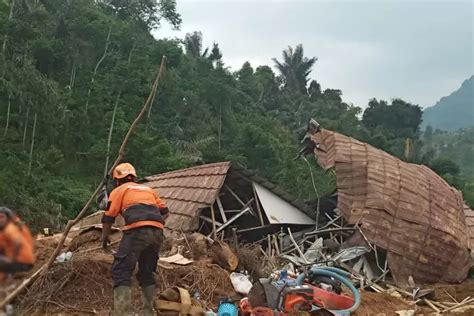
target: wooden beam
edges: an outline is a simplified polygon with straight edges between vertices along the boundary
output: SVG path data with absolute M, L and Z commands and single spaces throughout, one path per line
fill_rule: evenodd
M 272 240 L 274 247 L 275 251 L 276 249 L 276 254 L 279 255 L 280 255 L 280 250 L 278 246 L 277 237 L 274 235 L 272 235 Z
M 247 228 L 237 230 L 237 233 L 241 233 L 246 232 L 258 230 L 268 228 L 272 225 L 265 225 L 267 226 L 262 226 Z
M 216 223 L 214 209 L 213 205 L 211 205 L 211 211 L 212 225 L 213 225 L 212 229 L 212 233 L 214 240 L 216 237 Z
M 262 211 L 260 207 L 259 201 L 254 184 L 252 182 L 252 186 L 254 197 L 254 198 L 256 205 L 258 213 L 259 218 L 261 223 L 261 226 L 264 226 L 265 224 L 263 218 Z
M 202 215 L 199 217 L 203 220 L 212 224 L 213 223 L 212 219 L 206 216 Z M 216 226 L 219 227 L 223 225 L 222 223 L 215 221 Z
M 216 230 L 216 234 L 217 233 L 223 230 L 236 220 L 246 213 L 250 211 L 250 209 L 251 208 L 247 207 L 244 209 L 239 213 L 235 215 L 231 218 L 229 220 Z
M 304 261 L 305 263 L 309 263 L 302 251 L 301 249 L 296 242 L 291 232 L 291 230 L 288 226 L 287 230 L 289 234 L 289 237 L 291 241 L 296 248 L 300 256 Z
M 232 210 L 224 210 L 225 213 L 237 213 L 241 211 L 241 209 L 235 210 L 236 209 Z
M 225 187 L 239 203 L 243 206 L 245 206 L 245 204 L 233 190 L 226 184 L 224 184 Z
M 340 228 L 333 228 L 318 230 L 313 232 L 305 233 L 305 236 L 309 236 L 316 235 L 324 233 L 332 233 L 346 231 L 352 231 L 356 229 L 357 228 L 349 227 L 342 227 Z
M 224 223 L 228 222 L 227 221 L 227 217 L 226 217 L 222 203 L 218 195 L 216 200 L 218 207 L 220 211 L 221 216 Z

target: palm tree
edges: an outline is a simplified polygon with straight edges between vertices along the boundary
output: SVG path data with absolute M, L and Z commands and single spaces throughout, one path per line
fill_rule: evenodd
M 194 163 L 203 163 L 203 155 L 202 148 L 210 144 L 215 141 L 215 137 L 211 136 L 206 137 L 197 139 L 185 140 L 179 140 L 175 142 L 176 147 L 178 156 L 189 162 Z
M 294 50 L 290 45 L 286 50 L 283 51 L 283 61 L 281 62 L 274 58 L 273 60 L 275 63 L 277 68 L 283 77 L 286 87 L 292 90 L 307 93 L 307 89 L 306 88 L 308 80 L 308 76 L 311 72 L 311 68 L 317 60 L 317 57 L 308 58 L 304 56 L 303 48 L 302 44 L 298 44 Z

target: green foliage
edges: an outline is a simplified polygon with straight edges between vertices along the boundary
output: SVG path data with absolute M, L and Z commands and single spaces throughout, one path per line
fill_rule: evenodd
M 314 57 L 310 58 L 304 57 L 304 53 L 302 44 L 298 44 L 294 50 L 290 45 L 287 50 L 284 50 L 282 56 L 284 61 L 280 62 L 275 57 L 273 60 L 277 68 L 281 73 L 284 79 L 285 87 L 294 91 L 306 93 L 308 77 L 311 72 L 311 68 L 318 59 Z
M 376 101 L 360 122 L 361 109 L 343 102 L 341 90 L 327 89 L 323 91 L 315 79 L 308 85 L 308 76 L 317 58 L 304 56 L 302 45 L 285 51 L 281 62 L 276 61 L 280 77 L 268 66 L 253 67 L 247 62 L 237 71 L 231 72 L 225 67 L 223 54 L 215 42 L 210 52 L 202 47 L 202 34 L 198 32 L 187 34 L 184 41 L 156 39 L 149 32 L 165 19 L 178 29 L 181 22 L 174 0 L 138 0 L 132 6 L 121 0 L 94 1 L 90 0 L 43 0 L 39 1 L 17 1 L 11 17 L 9 3 L 0 2 L 0 37 L 6 42 L 0 56 L 0 203 L 18 209 L 23 217 L 38 227 L 57 227 L 77 213 L 116 155 L 122 139 L 146 98 L 162 56 L 168 57 L 167 69 L 152 107 L 131 138 L 124 159 L 135 164 L 140 175 L 150 175 L 202 163 L 230 160 L 255 170 L 299 198 L 310 201 L 335 191 L 335 176 L 318 168 L 312 158 L 308 162 L 294 159 L 309 117 L 315 117 L 324 127 L 369 141 L 402 157 L 403 145 L 407 137 L 413 138 L 417 148 L 419 116 L 418 108 L 400 100 L 394 100 L 390 106 Z M 472 183 L 466 181 L 462 188 L 472 188 Z M 437 140 L 436 131 L 433 135 L 433 147 Z
M 440 175 L 443 176 L 447 175 L 456 176 L 459 174 L 459 166 L 452 161 L 452 160 L 445 158 L 437 158 L 433 160 L 432 160 L 429 167 Z

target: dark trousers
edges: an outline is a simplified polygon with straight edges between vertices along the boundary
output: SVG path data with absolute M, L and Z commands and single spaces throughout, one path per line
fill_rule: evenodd
M 27 264 L 15 262 L 7 262 L 3 260 L 0 260 L 0 273 L 4 273 L 11 274 L 19 272 L 25 272 L 30 270 L 34 267 L 33 266 L 32 264 Z
M 139 269 L 137 275 L 138 281 L 141 287 L 146 287 L 151 285 L 155 285 L 155 281 L 154 274 L 157 268 L 160 246 L 164 239 L 163 230 L 159 228 L 146 226 L 128 230 L 124 232 L 117 252 L 114 256 L 114 261 L 112 267 L 112 275 L 114 287 L 121 286 L 131 286 L 131 279 L 137 263 Z

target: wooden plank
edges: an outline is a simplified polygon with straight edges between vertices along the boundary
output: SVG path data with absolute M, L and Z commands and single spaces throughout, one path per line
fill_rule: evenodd
M 231 188 L 226 184 L 224 184 L 224 186 L 229 192 L 242 206 L 245 206 L 245 204 Z
M 238 210 L 234 210 L 236 209 L 232 210 L 224 210 L 225 213 L 237 213 L 241 211 L 240 209 Z
M 250 209 L 251 208 L 247 207 L 239 213 L 235 215 L 231 218 L 224 224 L 216 230 L 216 234 L 217 233 L 221 231 L 227 227 L 236 220 L 246 213 L 250 211 Z
M 253 183 L 252 184 L 252 188 L 254 196 L 255 203 L 257 208 L 258 215 L 261 223 L 261 226 L 264 226 L 265 224 L 263 219 L 262 210 L 261 210 L 259 201 L 255 187 Z
M 207 216 L 202 215 L 199 217 L 203 220 L 212 224 L 215 222 L 216 226 L 220 227 L 220 226 L 224 225 L 222 223 L 215 221 L 213 222 L 212 218 L 207 217 Z
M 213 225 L 212 229 L 212 233 L 214 240 L 216 237 L 216 223 L 214 209 L 213 205 L 211 205 L 211 211 L 212 225 Z
M 346 231 L 352 231 L 356 229 L 352 227 L 342 227 L 340 228 L 331 228 L 327 229 L 319 230 L 313 232 L 305 233 L 305 236 L 311 236 L 320 234 L 325 233 L 332 233 Z
M 289 237 L 291 241 L 294 245 L 300 256 L 304 261 L 305 263 L 309 263 L 305 256 L 304 255 L 302 251 L 296 242 L 291 232 L 291 230 L 288 226 L 287 230 L 289 234 Z
M 237 230 L 237 233 L 241 233 L 253 231 L 262 229 L 271 227 L 271 225 L 267 225 L 265 226 L 261 226 L 248 228 L 242 229 Z
M 221 216 L 224 223 L 228 222 L 227 221 L 227 217 L 226 217 L 222 203 L 219 197 L 219 195 L 216 200 L 218 207 L 220 211 Z

